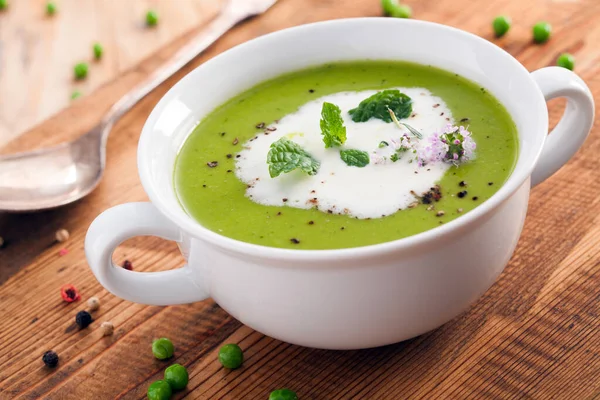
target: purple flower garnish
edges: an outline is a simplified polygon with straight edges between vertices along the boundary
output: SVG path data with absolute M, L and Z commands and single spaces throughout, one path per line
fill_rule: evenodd
M 420 166 L 441 161 L 457 165 L 468 161 L 473 158 L 476 145 L 469 131 L 462 126 L 457 127 L 450 124 L 443 129 L 441 133 L 436 133 L 428 138 L 429 143 L 420 149 L 418 155 L 418 161 Z

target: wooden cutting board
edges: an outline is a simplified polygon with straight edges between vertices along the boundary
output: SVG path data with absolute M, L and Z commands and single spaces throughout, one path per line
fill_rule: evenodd
M 212 301 L 172 307 L 149 307 L 120 300 L 103 290 L 87 267 L 83 251 L 83 238 L 91 220 L 104 209 L 125 202 L 146 200 L 136 172 L 136 145 L 144 120 L 161 96 L 179 79 L 197 65 L 238 43 L 285 27 L 332 18 L 380 15 L 379 1 L 282 0 L 264 15 L 238 26 L 204 54 L 143 100 L 115 126 L 108 143 L 108 168 L 100 187 L 82 201 L 53 211 L 29 215 L 0 215 L 0 234 L 7 243 L 0 251 L 0 398 L 42 398 L 79 399 L 144 398 L 149 383 L 162 377 L 165 366 L 175 362 L 186 365 L 190 373 L 188 388 L 173 398 L 212 399 L 267 399 L 271 390 L 283 387 L 294 389 L 302 399 L 394 399 L 415 398 L 584 399 L 600 397 L 600 157 L 600 133 L 597 125 L 581 151 L 553 177 L 533 190 L 526 225 L 516 253 L 497 283 L 465 313 L 435 331 L 399 344 L 363 351 L 323 351 L 294 346 L 266 337 L 238 323 Z M 513 16 L 514 25 L 508 36 L 497 42 L 532 70 L 554 64 L 559 52 L 568 51 L 577 57 L 576 71 L 587 81 L 596 97 L 600 91 L 600 1 L 520 0 L 412 0 L 415 18 L 453 25 L 492 40 L 490 28 L 492 18 L 501 13 Z M 85 99 L 6 146 L 4 153 L 45 145 L 75 137 L 94 124 L 111 103 L 176 50 L 190 33 Z M 115 254 L 116 262 L 131 260 L 135 271 L 154 271 L 179 267 L 183 263 L 173 244 L 154 238 L 138 238 L 124 243 Z M 246 362 L 241 370 L 225 371 L 216 360 L 220 344 L 238 342 L 245 351 Z M 95 322 L 83 331 L 73 329 L 74 316 L 91 296 L 99 297 L 102 307 L 93 314 Z M 153 337 L 170 337 L 176 345 L 175 357 L 167 363 L 153 358 L 150 348 Z M 531 25 L 543 18 L 555 27 L 551 41 L 544 45 L 531 44 Z M 82 293 L 82 301 L 68 304 L 60 300 L 59 287 L 69 282 Z M 53 371 L 43 366 L 40 356 L 50 348 L 60 354 L 60 366 Z M 71 231 L 71 238 L 64 244 L 54 243 L 54 232 L 61 227 Z M 114 335 L 103 338 L 98 326 L 104 321 L 112 321 L 116 327 Z M 558 101 L 550 103 L 551 122 L 555 124 L 565 104 Z M 385 38 L 394 47 L 411 38 Z M 70 253 L 60 256 L 63 247 Z

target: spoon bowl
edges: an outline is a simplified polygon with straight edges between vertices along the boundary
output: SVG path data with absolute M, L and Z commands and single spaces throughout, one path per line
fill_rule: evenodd
M 0 157 L 0 211 L 21 212 L 44 210 L 68 204 L 81 198 L 90 193 L 98 184 L 103 174 L 105 163 L 105 148 L 102 142 L 102 128 L 98 125 L 85 135 L 74 141 L 62 144 L 46 149 Z

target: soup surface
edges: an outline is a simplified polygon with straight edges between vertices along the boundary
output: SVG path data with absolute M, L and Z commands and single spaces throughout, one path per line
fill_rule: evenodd
M 483 88 L 455 74 L 428 66 L 402 62 L 380 61 L 361 61 L 329 64 L 284 75 L 260 84 L 238 95 L 211 112 L 194 130 L 181 149 L 175 164 L 174 179 L 176 193 L 184 209 L 203 226 L 225 236 L 246 242 L 275 247 L 299 249 L 336 249 L 362 246 L 395 240 L 432 229 L 470 211 L 494 194 L 508 178 L 516 162 L 518 150 L 518 139 L 515 125 L 505 108 Z M 472 155 L 447 153 L 448 159 L 435 162 L 424 157 L 437 140 L 447 138 L 443 132 L 465 133 L 476 146 Z M 291 143 L 310 165 L 290 171 L 278 169 L 270 152 L 278 144 Z M 360 117 L 362 101 L 380 94 L 394 94 L 397 101 L 387 108 L 396 121 L 386 115 Z M 343 142 L 324 144 L 330 113 L 325 116 L 325 102 L 338 110 L 338 120 L 345 127 Z

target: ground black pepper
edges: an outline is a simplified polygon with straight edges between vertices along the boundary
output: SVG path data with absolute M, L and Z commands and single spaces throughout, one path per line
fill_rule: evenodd
M 49 350 L 44 353 L 42 359 L 45 365 L 51 368 L 53 368 L 57 366 L 59 361 L 59 358 L 56 352 Z
M 241 157 L 238 153 L 235 157 L 236 158 L 240 158 Z
M 491 186 L 493 185 L 493 182 L 488 182 L 488 185 Z
M 476 197 L 475 195 L 472 199 L 473 201 L 477 201 L 478 199 L 477 195 Z
M 313 93 L 316 91 L 313 89 L 309 89 L 309 93 Z
M 203 184 L 202 187 L 205 188 L 208 186 L 205 184 Z
M 218 166 L 218 161 L 212 161 L 207 163 L 207 166 L 211 168 L 214 168 Z
M 226 158 L 231 159 L 232 158 L 232 154 L 228 154 L 227 153 Z
M 222 137 L 225 136 L 226 132 L 221 132 L 220 134 Z
M 257 124 L 256 127 L 257 129 L 261 129 L 265 128 L 265 123 L 263 122 L 261 122 Z
M 290 241 L 294 244 L 299 244 L 300 242 L 301 241 L 295 238 L 291 238 Z
M 282 214 L 283 213 L 279 212 L 275 215 L 279 216 L 282 215 Z
M 288 201 L 288 198 L 283 198 L 282 200 L 284 203 Z
M 75 322 L 78 325 L 80 329 L 83 329 L 90 325 L 93 320 L 93 319 L 90 313 L 84 310 L 80 311 L 76 314 Z
M 460 192 L 456 195 L 460 198 L 464 198 L 467 194 L 469 192 L 465 191 L 462 191 Z
M 466 117 L 464 118 L 463 118 L 459 121 L 462 122 L 468 122 L 470 119 Z
M 312 220 L 307 223 L 310 225 L 314 225 L 314 220 L 313 222 Z
M 459 181 L 459 186 L 463 187 L 467 186 L 467 183 L 465 181 L 461 181 L 460 183 Z
M 441 199 L 442 195 L 440 188 L 437 184 L 436 186 L 430 188 L 430 190 L 422 194 L 420 198 L 421 202 L 424 204 L 430 204 L 434 201 L 438 201 Z M 414 193 L 413 191 L 413 195 L 415 195 Z
M 238 138 L 236 136 L 232 142 L 233 145 L 237 145 L 239 142 Z

